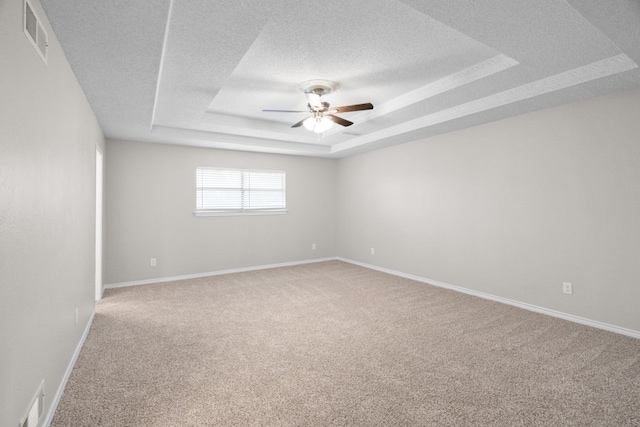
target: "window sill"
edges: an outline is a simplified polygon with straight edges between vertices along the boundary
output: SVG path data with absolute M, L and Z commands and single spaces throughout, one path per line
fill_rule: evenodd
M 263 211 L 194 211 L 193 215 L 197 217 L 228 216 L 244 216 L 267 215 L 276 215 L 287 214 L 288 210 L 267 210 Z

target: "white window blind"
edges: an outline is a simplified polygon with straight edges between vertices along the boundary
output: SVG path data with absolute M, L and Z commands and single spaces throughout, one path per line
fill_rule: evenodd
M 266 171 L 208 168 L 196 168 L 196 215 L 254 214 L 265 213 L 286 213 L 286 176 L 284 171 Z

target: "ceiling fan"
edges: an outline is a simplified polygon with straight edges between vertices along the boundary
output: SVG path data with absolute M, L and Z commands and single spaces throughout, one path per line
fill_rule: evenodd
M 299 89 L 306 94 L 308 111 L 290 110 L 275 110 L 267 109 L 262 112 L 306 113 L 311 115 L 290 126 L 294 128 L 302 126 L 316 133 L 321 133 L 327 130 L 335 123 L 347 127 L 354 123 L 344 119 L 335 115 L 337 113 L 342 113 L 365 110 L 369 110 L 374 108 L 371 103 L 358 104 L 336 107 L 331 107 L 328 102 L 322 101 L 321 97 L 337 90 L 338 84 L 330 81 L 322 80 L 313 80 L 302 83 Z

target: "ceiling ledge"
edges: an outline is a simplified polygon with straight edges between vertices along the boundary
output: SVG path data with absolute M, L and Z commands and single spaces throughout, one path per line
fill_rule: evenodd
M 263 138 L 255 138 L 212 132 L 154 125 L 151 129 L 151 134 L 173 144 L 192 145 L 203 147 L 272 153 L 304 155 L 313 156 L 326 156 L 330 154 L 330 147 L 326 145 L 290 142 Z

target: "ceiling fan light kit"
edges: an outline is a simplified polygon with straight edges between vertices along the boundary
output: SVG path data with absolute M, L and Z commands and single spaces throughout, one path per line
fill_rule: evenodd
M 336 113 L 341 113 L 364 110 L 373 109 L 372 103 L 357 104 L 339 107 L 331 108 L 328 102 L 322 101 L 321 97 L 337 91 L 339 87 L 337 83 L 326 80 L 317 79 L 303 82 L 299 85 L 299 90 L 303 92 L 307 99 L 307 106 L 310 116 L 298 122 L 290 127 L 294 128 L 302 126 L 309 130 L 319 134 L 324 132 L 331 128 L 335 123 L 345 127 L 352 125 L 354 123 L 334 115 Z M 266 112 L 299 113 L 307 113 L 306 111 L 286 110 L 262 110 Z
M 305 128 L 316 133 L 322 133 L 329 129 L 333 126 L 333 122 L 327 117 L 317 116 L 319 117 L 312 117 L 314 116 L 306 118 L 303 122 Z

